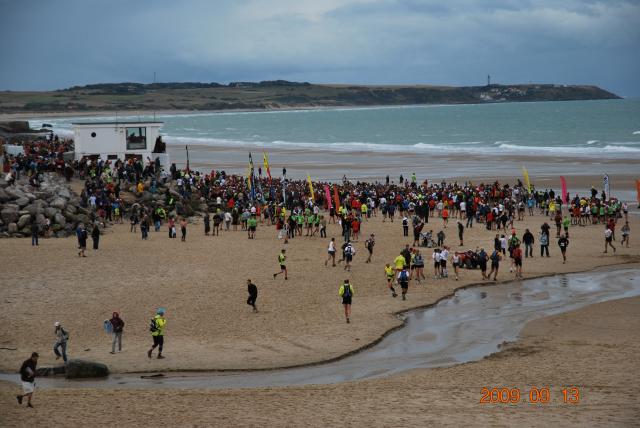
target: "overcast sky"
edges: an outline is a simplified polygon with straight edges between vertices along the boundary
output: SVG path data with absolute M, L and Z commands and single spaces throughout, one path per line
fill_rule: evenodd
M 640 0 L 308 0 L 187 0 L 0 0 L 0 89 L 23 90 L 58 89 L 80 84 L 124 81 L 151 82 L 155 70 L 159 81 L 252 81 L 280 79 L 321 83 L 374 83 L 460 85 L 485 85 L 487 73 L 495 83 L 528 83 L 595 84 L 623 96 L 640 96 Z

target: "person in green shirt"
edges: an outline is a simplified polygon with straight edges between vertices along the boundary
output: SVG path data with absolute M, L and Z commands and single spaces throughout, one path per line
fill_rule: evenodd
M 284 273 L 286 281 L 288 278 L 288 274 L 286 266 L 286 250 L 282 249 L 280 254 L 278 256 L 278 261 L 280 265 L 280 272 L 276 273 L 273 274 L 273 279 L 276 279 L 277 275 Z
M 247 221 L 248 239 L 255 239 L 255 233 L 257 226 L 257 222 L 256 215 L 252 214 Z
M 564 230 L 564 233 L 567 238 L 569 238 L 569 232 L 570 218 L 566 215 L 565 215 L 562 222 Z

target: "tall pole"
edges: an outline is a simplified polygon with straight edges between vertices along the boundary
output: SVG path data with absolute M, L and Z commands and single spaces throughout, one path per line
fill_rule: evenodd
M 188 145 L 185 146 L 186 152 L 186 156 L 187 160 L 186 165 L 187 173 L 191 172 L 190 171 L 189 162 L 189 156 Z

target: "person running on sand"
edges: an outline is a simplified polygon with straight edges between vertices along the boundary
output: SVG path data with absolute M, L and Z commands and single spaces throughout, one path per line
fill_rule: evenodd
M 616 249 L 612 244 L 613 231 L 607 226 L 604 233 L 605 241 L 605 248 L 604 253 L 607 253 L 608 247 L 609 246 L 612 248 L 614 253 L 616 252 Z
M 253 307 L 253 312 L 258 312 L 256 305 L 257 298 L 258 294 L 258 290 L 256 285 L 252 283 L 250 279 L 247 279 L 247 284 L 249 296 L 247 300 L 247 305 L 249 305 Z
M 567 263 L 566 262 L 566 251 L 569 244 L 569 240 L 567 238 L 563 233 L 559 238 L 558 243 L 562 254 L 563 260 L 563 264 Z
M 64 362 L 67 363 L 67 356 L 66 352 L 69 335 L 67 331 L 63 328 L 60 322 L 55 322 L 54 325 L 55 328 L 54 333 L 56 337 L 56 342 L 54 343 L 53 350 L 56 356 L 56 360 L 62 357 Z
M 335 257 L 336 251 L 335 242 L 335 238 L 332 237 L 327 250 L 328 254 L 328 257 L 326 261 L 325 259 L 325 265 L 326 267 L 328 263 L 331 259 L 332 263 L 332 266 L 335 267 L 336 265 Z
M 372 233 L 369 238 L 365 241 L 365 246 L 368 252 L 368 257 L 366 261 L 366 263 L 371 263 L 371 259 L 373 254 L 373 249 L 375 245 L 375 235 Z
M 447 228 L 449 215 L 449 211 L 447 207 L 445 206 L 442 211 L 443 225 L 444 228 Z
M 167 322 L 164 316 L 165 314 L 165 310 L 161 308 L 157 310 L 155 317 L 151 319 L 150 326 L 150 331 L 153 339 L 153 343 L 152 348 L 148 350 L 147 354 L 148 358 L 152 358 L 152 354 L 155 348 L 158 347 L 158 354 L 157 358 L 160 359 L 166 358 L 162 356 L 164 341 L 164 334 Z
M 344 257 L 345 263 L 344 270 L 350 271 L 351 269 L 351 264 L 354 256 L 356 252 L 351 242 L 347 242 L 347 244 L 344 250 Z
M 111 354 L 115 354 L 116 344 L 118 345 L 118 352 L 122 352 L 122 338 L 123 330 L 125 323 L 120 317 L 118 312 L 113 312 L 112 317 L 109 321 L 111 325 L 112 329 L 112 347 Z
M 492 273 L 494 276 L 493 280 L 497 282 L 497 276 L 499 269 L 499 264 L 502 257 L 499 251 L 495 249 L 490 258 L 491 260 L 491 269 L 488 275 L 487 274 L 487 279 L 490 279 Z
M 427 280 L 424 274 L 424 259 L 420 251 L 418 250 L 417 249 L 414 257 L 414 261 L 412 266 L 415 266 L 415 272 L 416 278 L 418 282 L 419 283 L 420 283 L 422 278 L 423 279 Z
M 625 222 L 621 229 L 622 236 L 622 240 L 620 243 L 621 247 L 622 246 L 626 243 L 626 247 L 629 248 L 629 244 L 630 228 L 628 222 Z
M 33 352 L 30 358 L 24 361 L 19 371 L 23 390 L 23 394 L 16 396 L 19 405 L 22 405 L 24 397 L 27 397 L 27 407 L 33 408 L 32 402 L 32 397 L 35 390 L 35 383 L 36 369 L 39 353 Z
M 406 266 L 405 266 L 402 271 L 398 274 L 397 279 L 402 291 L 402 300 L 406 300 L 406 295 L 408 291 L 410 276 Z
M 277 275 L 284 273 L 285 279 L 286 281 L 288 278 L 288 274 L 286 266 L 286 250 L 282 249 L 280 254 L 278 256 L 278 260 L 280 267 L 280 272 L 274 273 L 273 275 L 273 279 L 276 279 Z
M 352 285 L 350 284 L 349 279 L 345 279 L 343 284 L 339 287 L 339 295 L 342 299 L 342 302 L 344 309 L 346 321 L 348 323 L 350 323 L 351 308 L 352 302 L 352 298 L 354 294 L 354 290 Z
M 394 270 L 389 263 L 387 263 L 384 268 L 385 272 L 385 276 L 387 281 L 387 285 L 389 289 L 390 289 L 392 293 L 392 297 L 397 297 L 397 294 L 393 285 L 395 275 Z

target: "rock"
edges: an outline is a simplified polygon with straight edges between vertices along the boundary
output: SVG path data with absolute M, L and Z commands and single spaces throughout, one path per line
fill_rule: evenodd
M 36 375 L 39 377 L 44 377 L 65 374 L 66 370 L 64 365 L 58 365 L 60 366 L 48 367 L 40 367 L 36 369 Z
M 4 203 L 10 201 L 12 198 L 12 196 L 10 195 L 1 188 L 0 189 L 0 203 Z M 4 179 L 1 179 L 0 181 L 4 181 Z
M 8 224 L 8 231 L 10 234 L 14 234 L 18 232 L 18 227 L 17 223 L 13 222 L 12 222 Z
M 68 236 L 66 231 L 64 230 L 59 230 L 55 232 L 55 237 L 58 238 L 64 238 Z
M 5 223 L 9 223 L 17 221 L 19 217 L 18 208 L 12 205 L 8 205 L 0 211 L 0 216 Z
M 54 217 L 54 222 L 59 225 L 64 226 L 66 225 L 66 220 L 64 216 L 60 213 L 56 213 L 56 214 Z
M 55 215 L 56 214 L 60 212 L 61 211 L 57 209 L 52 207 L 47 207 L 46 209 L 45 207 L 44 214 L 45 216 L 50 219 L 53 219 Z
M 30 214 L 32 215 L 36 215 L 38 212 L 38 206 L 34 203 L 28 205 L 23 209 L 26 211 Z
M 68 211 L 64 211 L 63 214 L 64 218 L 69 222 L 73 223 L 77 221 L 77 217 L 76 215 L 71 213 Z
M 21 190 L 15 186 L 4 189 L 6 190 L 4 191 L 13 198 L 11 199 L 16 199 L 24 197 L 26 197 L 25 193 Z
M 57 196 L 49 205 L 52 207 L 57 208 L 61 210 L 64 209 L 67 204 L 66 200 L 62 198 L 58 197 Z
M 36 223 L 40 225 L 44 225 L 46 223 L 46 219 L 44 215 L 42 213 L 38 213 L 37 215 L 36 213 Z
M 21 208 L 27 206 L 29 203 L 30 202 L 28 198 L 25 196 L 26 197 L 21 197 L 15 200 L 14 203 L 18 205 Z
M 28 198 L 30 202 L 32 202 L 36 200 L 36 196 L 34 194 L 27 192 L 25 192 L 25 197 L 27 197 Z
M 76 206 L 72 204 L 68 204 L 65 209 L 67 211 L 72 214 L 76 214 L 77 210 L 77 208 Z
M 76 217 L 76 221 L 80 222 L 86 225 L 90 223 L 90 217 L 84 214 L 78 214 Z
M 63 227 L 61 225 L 57 224 L 53 224 L 51 225 L 51 229 L 53 232 L 57 232 L 63 229 Z
M 67 361 L 65 369 L 65 377 L 68 379 L 91 378 L 99 378 L 109 376 L 109 369 L 105 364 L 83 360 L 77 360 L 73 359 L 68 361 Z
M 31 224 L 31 215 L 29 214 L 25 214 L 20 217 L 17 223 L 17 227 L 20 229 L 22 229 L 26 226 Z
M 70 199 L 72 195 L 71 196 L 71 192 L 65 187 L 63 187 L 59 189 L 57 193 L 58 196 L 66 199 Z

